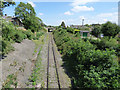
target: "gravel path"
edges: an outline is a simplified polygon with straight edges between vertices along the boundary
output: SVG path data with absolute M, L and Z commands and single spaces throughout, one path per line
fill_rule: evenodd
M 28 39 L 24 40 L 20 43 L 17 43 L 13 44 L 13 46 L 15 49 L 16 50 L 8 54 L 6 58 L 1 60 L 2 62 L 2 81 L 3 83 L 6 79 L 8 75 L 12 74 L 16 74 L 17 75 L 18 87 L 16 88 L 25 88 L 26 86 L 25 82 L 27 81 L 32 71 L 31 72 L 32 67 L 32 63 L 31 60 L 33 57 L 34 50 L 35 46 L 34 42 L 33 42 L 30 40 L 26 40 Z

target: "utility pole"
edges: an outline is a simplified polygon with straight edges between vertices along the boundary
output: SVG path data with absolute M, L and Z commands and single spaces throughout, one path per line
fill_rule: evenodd
M 82 26 L 84 26 L 84 19 L 82 19 Z

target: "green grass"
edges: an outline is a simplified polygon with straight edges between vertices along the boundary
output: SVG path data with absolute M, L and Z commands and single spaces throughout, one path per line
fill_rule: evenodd
M 36 63 L 35 61 L 35 66 L 31 75 L 29 78 L 29 81 L 33 83 L 32 84 L 34 87 L 37 83 L 37 81 L 40 77 L 41 71 L 40 73 L 41 67 L 41 60 L 42 60 L 40 55 L 41 53 L 42 48 L 44 43 L 44 37 L 46 36 L 42 35 L 44 36 L 40 36 L 42 37 L 38 40 L 33 40 L 36 46 L 34 52 L 35 55 L 37 52 L 38 47 L 39 48 L 39 52 L 37 56 Z
M 11 85 L 13 85 L 16 89 L 17 87 L 18 82 L 16 81 L 17 77 L 17 76 L 13 74 L 9 74 L 11 75 L 8 75 L 6 81 L 3 83 L 2 88 L 11 88 Z M 13 88 L 13 87 L 12 86 L 12 88 Z
M 40 45 L 44 43 L 44 35 L 42 35 L 39 40 L 33 40 L 33 41 L 35 44 L 35 49 L 33 55 L 36 53 L 37 53 L 37 49 L 38 49 Z

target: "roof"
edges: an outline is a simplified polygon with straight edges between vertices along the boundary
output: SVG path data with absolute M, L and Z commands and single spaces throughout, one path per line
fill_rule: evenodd
M 22 23 L 22 20 L 17 18 L 17 17 L 5 16 L 2 17 L 7 21 L 13 21 L 17 19 L 18 20 Z
M 81 30 L 79 31 L 81 32 L 85 32 L 89 33 L 89 31 Z
M 82 25 L 70 25 L 70 27 L 82 27 Z

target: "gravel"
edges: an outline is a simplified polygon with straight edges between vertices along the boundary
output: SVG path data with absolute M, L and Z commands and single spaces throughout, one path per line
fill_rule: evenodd
M 15 49 L 15 51 L 9 53 L 6 58 L 2 59 L 0 62 L 2 62 L 2 83 L 6 80 L 7 76 L 11 74 L 15 74 L 17 75 L 18 87 L 16 88 L 25 88 L 26 86 L 26 84 L 25 84 L 31 74 L 32 70 L 32 64 L 31 59 L 33 58 L 34 48 L 35 50 L 35 45 L 33 41 L 25 39 L 25 41 L 24 39 L 21 43 L 17 43 L 13 44 L 13 46 Z

